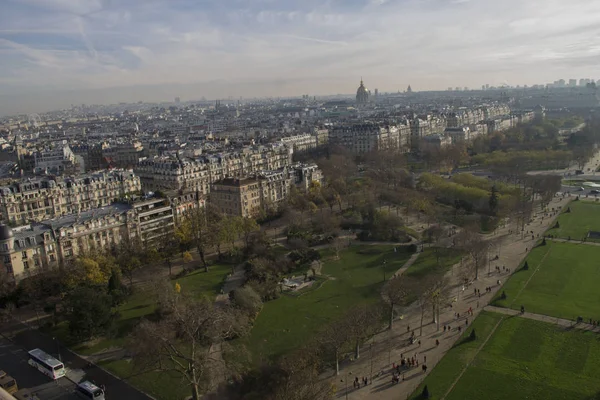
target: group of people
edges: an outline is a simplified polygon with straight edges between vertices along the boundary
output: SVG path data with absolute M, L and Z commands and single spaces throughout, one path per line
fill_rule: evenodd
M 361 382 L 363 386 L 363 387 L 368 385 L 368 378 L 366 377 L 361 378 L 357 377 L 355 377 L 355 379 L 353 383 L 353 387 L 358 390 L 361 386 Z

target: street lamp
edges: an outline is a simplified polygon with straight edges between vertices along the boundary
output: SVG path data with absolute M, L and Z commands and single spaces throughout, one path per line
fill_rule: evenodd
M 383 280 L 385 283 L 386 279 L 386 269 L 385 271 L 387 261 L 385 258 L 383 261 Z
M 345 383 L 345 399 L 348 400 L 348 383 L 349 375 L 353 374 L 351 373 L 353 372 L 349 372 L 346 374 Z

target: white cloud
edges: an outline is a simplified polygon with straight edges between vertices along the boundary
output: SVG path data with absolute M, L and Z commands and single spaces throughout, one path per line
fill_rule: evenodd
M 126 1 L 92 0 L 11 0 L 0 15 L 0 83 L 11 83 L 4 91 L 47 86 L 47 82 L 72 90 L 120 86 L 159 84 L 187 84 L 212 81 L 263 82 L 259 86 L 236 85 L 240 88 L 252 88 L 256 93 L 227 93 L 234 95 L 261 95 L 284 89 L 280 94 L 351 92 L 361 74 L 369 86 L 387 90 L 403 89 L 410 83 L 416 89 L 444 88 L 448 86 L 478 86 L 483 83 L 495 84 L 497 79 L 523 83 L 541 83 L 562 77 L 593 76 L 600 50 L 596 44 L 600 36 L 600 3 L 583 0 L 507 0 L 500 2 L 489 0 L 396 0 L 260 1 L 222 0 L 199 3 L 189 0 L 130 0 Z M 222 96 L 216 85 L 204 96 Z

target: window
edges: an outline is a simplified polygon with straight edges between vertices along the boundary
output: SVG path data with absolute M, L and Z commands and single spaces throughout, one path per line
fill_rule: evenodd
M 22 251 L 22 258 L 26 259 L 27 257 L 27 253 L 26 251 Z

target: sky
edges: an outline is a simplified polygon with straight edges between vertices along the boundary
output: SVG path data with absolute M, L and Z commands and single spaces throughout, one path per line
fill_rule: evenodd
M 409 84 L 416 90 L 444 89 L 450 86 L 477 88 L 486 83 L 493 85 L 546 83 L 562 78 L 600 78 L 600 2 L 591 0 L 199 0 L 0 0 L 0 115 L 39 112 L 67 107 L 72 104 L 113 103 L 124 101 L 172 101 L 177 95 L 183 100 L 207 98 L 319 95 L 355 92 L 362 75 L 367 88 L 388 91 L 405 90 Z

